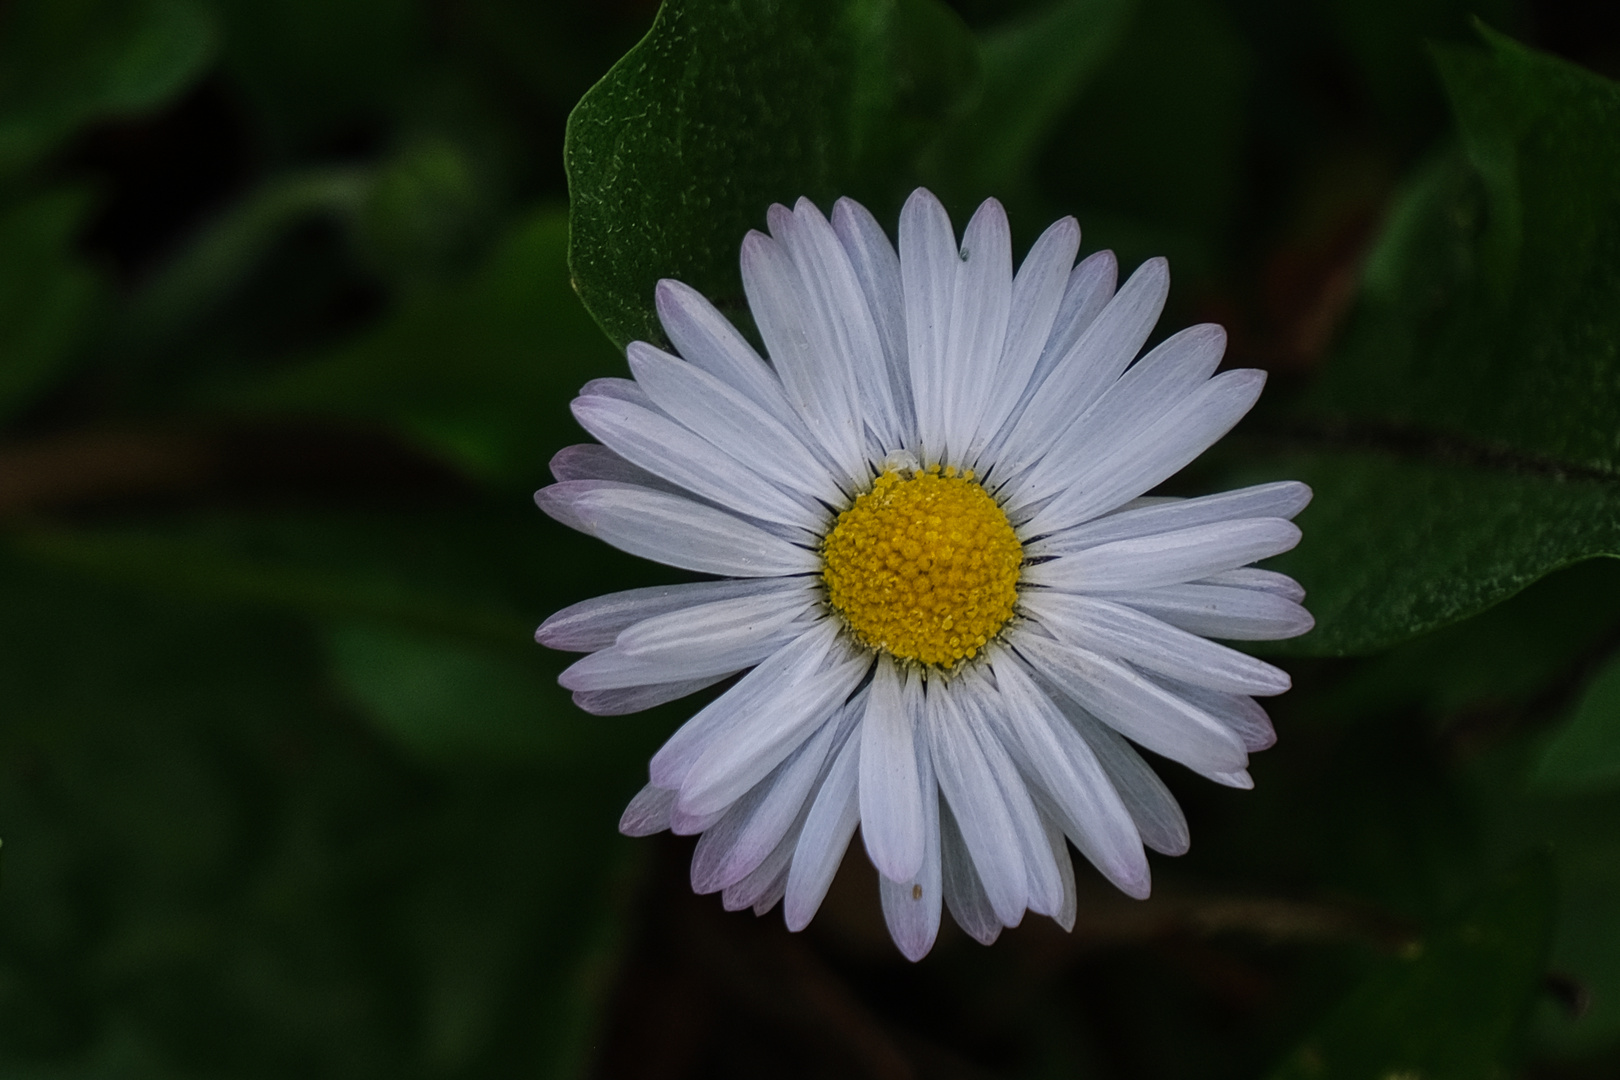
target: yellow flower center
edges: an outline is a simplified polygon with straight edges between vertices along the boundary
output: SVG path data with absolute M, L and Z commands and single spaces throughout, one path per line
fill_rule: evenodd
M 1023 549 L 1003 510 L 969 473 L 935 467 L 906 476 L 888 470 L 840 516 L 823 541 L 824 577 L 831 603 L 860 642 L 903 659 L 949 668 L 983 648 L 1012 617 Z

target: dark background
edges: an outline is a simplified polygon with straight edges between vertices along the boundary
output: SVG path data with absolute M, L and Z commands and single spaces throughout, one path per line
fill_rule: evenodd
M 580 382 L 624 367 L 568 285 L 564 128 L 572 106 L 653 23 L 645 0 L 0 0 L 0 1030 L 0 1076 L 11 1078 L 864 1076 L 1206 1078 L 1364 1074 L 1312 1046 L 1435 1043 L 1424 1077 L 1620 1075 L 1620 781 L 1530 796 L 1523 777 L 1560 723 L 1597 694 L 1605 662 L 1620 643 L 1620 564 L 1604 558 L 1559 571 L 1484 614 L 1357 659 L 1290 659 L 1297 689 L 1275 705 L 1280 745 L 1255 759 L 1256 792 L 1220 790 L 1165 766 L 1194 830 L 1188 857 L 1154 860 L 1155 898 L 1133 903 L 1082 873 L 1080 922 L 1069 936 L 1036 917 L 985 950 L 949 927 L 925 963 L 908 965 L 886 940 L 871 869 L 855 844 L 818 920 L 801 936 L 688 891 L 689 839 L 624 840 L 614 827 L 651 751 L 692 705 L 622 719 L 585 717 L 553 683 L 565 660 L 529 643 L 531 628 L 564 602 L 669 577 L 551 524 L 528 501 L 553 451 L 580 438 L 565 409 Z M 1139 0 L 1120 9 L 1101 57 L 1007 198 L 1025 240 L 1059 212 L 1080 217 L 1089 249 L 1170 256 L 1177 279 L 1164 329 L 1213 318 L 1232 331 L 1231 362 L 1272 371 L 1268 402 L 1230 451 L 1179 482 L 1196 487 L 1242 474 L 1310 388 L 1356 310 L 1362 260 L 1403 184 L 1454 143 L 1452 119 L 1425 41 L 1478 42 L 1468 17 L 1611 78 L 1620 76 L 1620 4 L 1492 0 Z M 959 17 L 986 39 L 1045 4 L 958 0 Z M 975 162 L 946 156 L 930 174 L 972 176 Z

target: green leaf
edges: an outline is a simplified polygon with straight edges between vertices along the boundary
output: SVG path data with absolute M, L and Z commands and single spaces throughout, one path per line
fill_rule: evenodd
M 97 320 L 104 289 L 100 278 L 73 252 L 74 241 L 83 224 L 88 201 L 82 194 L 58 192 L 29 199 L 0 208 L 0 420 L 15 412 L 65 367 L 85 338 L 87 329 Z
M 1275 466 L 1280 474 L 1311 484 L 1316 496 L 1298 521 L 1305 537 L 1298 549 L 1267 564 L 1294 576 L 1308 589 L 1307 605 L 1317 619 L 1317 629 L 1299 640 L 1267 646 L 1269 651 L 1299 655 L 1351 655 L 1369 653 L 1478 613 L 1551 573 L 1588 556 L 1620 552 L 1620 488 L 1611 482 L 1374 452 L 1283 457 Z
M 1611 786 L 1620 780 L 1620 655 L 1608 662 L 1585 689 L 1572 715 L 1557 732 L 1544 752 L 1532 782 L 1540 790 L 1565 791 Z
M 1544 856 L 1522 864 L 1511 878 L 1484 895 L 1451 924 L 1440 927 L 1381 963 L 1270 1076 L 1275 1080 L 1479 1080 L 1509 1076 L 1518 1038 L 1541 984 L 1555 907 L 1551 864 Z
M 20 0 L 0 10 L 0 178 L 31 165 L 85 123 L 98 119 L 135 115 L 157 109 L 191 85 L 211 59 L 216 33 L 207 9 L 189 0 Z
M 1488 51 L 1446 49 L 1438 52 L 1468 161 L 1438 160 L 1414 179 L 1366 263 L 1363 300 L 1355 324 L 1306 405 L 1297 435 L 1331 449 L 1293 465 L 1318 491 L 1300 549 L 1279 563 L 1309 588 L 1320 627 L 1295 650 L 1330 654 L 1369 651 L 1474 614 L 1560 566 L 1620 550 L 1620 294 L 1620 85 L 1488 33 Z
M 646 38 L 579 102 L 569 120 L 565 151 L 571 203 L 570 265 L 579 294 L 614 343 L 662 339 L 653 307 L 653 286 L 664 276 L 682 279 L 733 313 L 744 306 L 736 256 L 746 230 L 761 224 L 768 205 L 808 197 L 825 207 L 842 194 L 866 200 L 881 217 L 906 191 L 905 167 L 938 130 L 958 96 L 971 88 L 975 59 L 971 36 L 936 0 L 666 0 Z
M 1035 160 L 1057 123 L 1119 44 L 1136 0 L 1058 0 L 1030 14 L 993 28 L 981 41 L 983 85 L 971 109 L 949 127 L 925 156 L 924 172 L 935 193 L 965 206 L 992 195 L 1008 202 L 1028 195 Z
M 1491 34 L 1489 52 L 1456 48 L 1437 49 L 1469 162 L 1485 193 L 1483 206 L 1463 185 L 1422 181 L 1412 197 L 1425 205 L 1397 210 L 1394 229 L 1370 256 L 1362 320 L 1317 390 L 1314 413 L 1346 423 L 1367 423 L 1439 434 L 1553 466 L 1620 477 L 1620 288 L 1620 90 L 1619 84 Z
M 261 383 L 222 390 L 220 401 L 239 409 L 356 416 L 399 425 L 437 451 L 484 476 L 530 487 L 543 481 L 545 460 L 576 432 L 566 405 L 584 382 L 593 377 L 625 374 L 623 361 L 603 338 L 569 287 L 566 268 L 567 222 L 561 211 L 544 210 L 517 224 L 482 268 L 463 284 L 411 296 L 398 312 L 365 335 Z
M 1414 709 L 1434 726 L 1463 722 L 1481 715 L 1498 716 L 1523 709 L 1563 690 L 1582 657 L 1591 656 L 1620 630 L 1620 559 L 1593 559 L 1554 573 L 1486 612 L 1405 643 L 1352 668 L 1328 690 L 1314 695 L 1312 714 L 1360 720 L 1370 716 L 1411 716 Z

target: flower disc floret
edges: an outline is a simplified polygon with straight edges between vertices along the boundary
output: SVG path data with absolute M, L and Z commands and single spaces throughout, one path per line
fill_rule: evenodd
M 936 467 L 906 475 L 887 470 L 841 514 L 823 542 L 824 577 L 831 605 L 862 644 L 902 659 L 947 669 L 979 652 L 1011 620 L 1017 598 L 1017 583 L 1023 558 L 1022 545 L 1002 508 L 968 472 Z

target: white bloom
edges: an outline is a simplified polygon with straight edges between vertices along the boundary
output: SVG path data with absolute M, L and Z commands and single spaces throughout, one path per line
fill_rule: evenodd
M 558 481 L 535 496 L 552 517 L 634 554 L 723 580 L 634 590 L 579 603 L 547 619 L 536 639 L 556 648 L 590 653 L 561 676 L 581 708 L 603 715 L 642 710 L 747 672 L 668 739 L 620 824 L 626 834 L 701 833 L 691 867 L 693 888 L 763 914 L 782 898 L 788 927 L 802 929 L 817 910 L 857 826 L 880 877 L 882 905 L 895 942 L 913 960 L 933 946 L 943 901 L 966 931 L 986 944 L 1031 909 L 1072 927 L 1076 894 L 1067 840 L 1129 896 L 1149 894 L 1145 847 L 1177 855 L 1189 846 L 1183 813 L 1132 742 L 1230 787 L 1250 787 L 1246 755 L 1275 741 L 1269 719 L 1253 698 L 1286 691 L 1290 678 L 1276 667 L 1206 639 L 1286 639 L 1313 626 L 1292 579 L 1247 565 L 1294 547 L 1309 488 L 1289 481 L 1185 500 L 1142 497 L 1222 437 L 1257 401 L 1265 376 L 1255 369 L 1215 373 L 1226 339 L 1217 325 L 1178 332 L 1137 360 L 1167 297 L 1167 264 L 1152 259 L 1119 288 L 1111 252 L 1075 262 L 1081 231 L 1068 217 L 1042 234 L 1014 276 L 1007 217 L 994 199 L 981 205 L 958 244 L 942 204 L 919 189 L 901 214 L 898 254 L 869 212 L 845 198 L 827 219 L 809 201 L 769 210 L 770 235 L 751 232 L 742 243 L 742 277 L 769 363 L 696 291 L 668 279 L 657 288 L 658 315 L 679 357 L 639 342 L 627 350 L 634 380 L 596 379 L 573 404 L 577 420 L 602 443 L 566 448 L 551 464 Z

